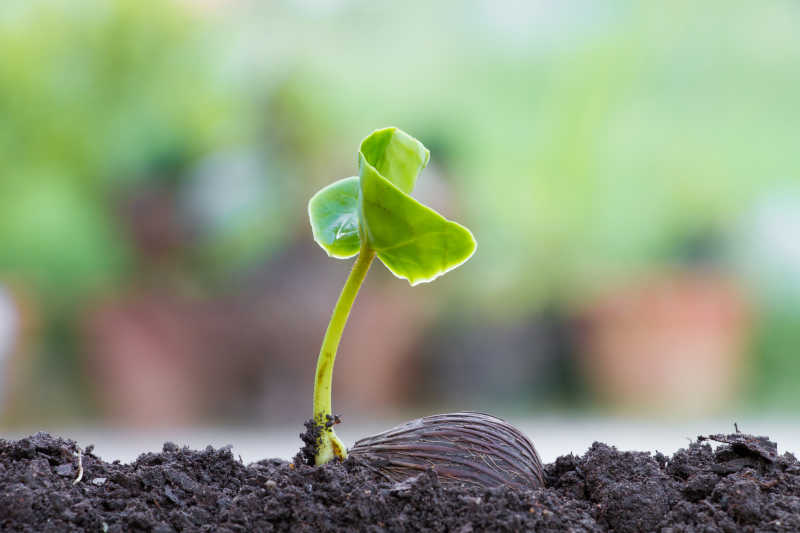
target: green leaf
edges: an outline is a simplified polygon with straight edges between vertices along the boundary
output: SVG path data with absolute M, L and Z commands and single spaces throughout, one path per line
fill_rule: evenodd
M 428 161 L 429 153 L 420 142 L 397 129 L 392 128 L 387 130 L 378 130 L 364 140 L 359 154 L 360 192 L 358 205 L 362 236 L 370 248 L 375 250 L 379 259 L 397 276 L 408 280 L 411 285 L 431 281 L 465 262 L 475 251 L 476 243 L 470 231 L 457 223 L 448 220 L 435 211 L 423 205 L 408 195 L 419 173 Z M 385 176 L 379 169 L 391 174 Z
M 350 177 L 338 181 L 318 191 L 309 201 L 308 208 L 314 239 L 330 256 L 337 258 L 348 258 L 357 254 L 360 248 L 359 223 L 357 205 L 359 190 L 359 177 Z
M 361 190 L 359 205 L 364 234 L 370 247 L 377 252 L 377 257 L 398 277 L 408 280 L 411 285 L 431 281 L 462 264 L 471 257 L 477 247 L 474 238 L 468 229 L 445 218 L 435 211 L 423 205 L 397 188 L 370 167 L 365 167 L 360 180 Z
M 332 257 L 347 258 L 356 255 L 363 245 L 375 251 L 377 256 L 396 276 L 406 279 L 413 285 L 433 280 L 463 263 L 475 252 L 476 242 L 470 231 L 420 203 L 409 195 L 420 173 L 429 161 L 429 152 L 420 142 L 397 128 L 386 128 L 374 132 L 363 140 L 359 152 L 359 177 L 346 178 L 326 187 L 313 196 L 308 207 L 315 241 Z
M 376 171 L 391 182 L 404 193 L 410 194 L 414 187 L 417 177 L 427 164 L 431 153 L 417 140 L 401 130 L 392 127 L 375 131 L 362 141 L 359 154 L 359 167 L 362 158 L 374 167 Z

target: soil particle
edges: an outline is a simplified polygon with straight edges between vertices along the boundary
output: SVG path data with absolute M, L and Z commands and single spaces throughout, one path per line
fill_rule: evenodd
M 433 469 L 400 481 L 387 481 L 354 458 L 317 468 L 272 458 L 246 466 L 234 458 L 229 448 L 194 451 L 166 443 L 161 453 L 144 454 L 131 464 L 106 463 L 89 451 L 83 453 L 84 478 L 73 486 L 77 467 L 76 443 L 41 433 L 18 441 L 0 441 L 0 530 L 35 532 L 78 531 L 141 532 L 215 531 L 224 532 L 265 531 L 565 531 L 755 532 L 760 531 L 800 531 L 800 464 L 790 453 L 770 458 L 724 440 L 715 451 L 707 441 L 693 443 L 671 457 L 638 452 L 623 452 L 597 442 L 582 456 L 566 455 L 545 466 L 545 487 L 532 490 L 443 485 Z M 73 465 L 71 477 L 60 474 L 66 464 Z

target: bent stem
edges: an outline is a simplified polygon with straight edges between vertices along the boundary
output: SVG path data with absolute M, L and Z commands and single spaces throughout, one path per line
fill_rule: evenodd
M 332 374 L 334 362 L 340 340 L 354 301 L 375 255 L 375 250 L 362 247 L 338 299 L 324 337 L 317 364 L 313 399 L 314 421 L 321 430 L 321 434 L 315 460 L 315 465 L 322 465 L 337 457 L 344 460 L 347 455 L 346 448 L 334 432 L 332 425 Z

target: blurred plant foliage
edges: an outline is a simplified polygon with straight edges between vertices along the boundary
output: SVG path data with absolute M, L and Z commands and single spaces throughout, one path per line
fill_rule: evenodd
M 0 270 L 11 272 L 34 284 L 51 301 L 68 301 L 118 277 L 129 265 L 129 245 L 115 216 L 116 192 L 138 180 L 171 177 L 210 149 L 229 140 L 233 100 L 214 74 L 212 36 L 176 3 L 145 0 L 96 0 L 31 2 L 7 0 L 0 7 L 0 154 Z
M 252 22 L 271 48 L 291 34 L 294 46 L 280 60 L 288 75 L 282 100 L 294 105 L 295 114 L 284 111 L 284 122 L 294 130 L 326 135 L 330 144 L 350 145 L 365 128 L 392 123 L 416 133 L 433 151 L 432 165 L 446 163 L 445 169 L 481 245 L 474 262 L 454 275 L 472 300 L 478 295 L 488 307 L 511 312 L 547 301 L 568 299 L 668 260 L 684 243 L 712 233 L 724 239 L 738 215 L 759 192 L 798 178 L 800 164 L 795 147 L 800 115 L 795 99 L 800 89 L 800 38 L 794 29 L 800 15 L 794 3 L 746 4 L 677 2 L 664 4 L 582 2 L 511 4 L 505 2 L 441 3 L 418 10 L 403 8 L 379 19 L 361 2 L 345 2 L 336 12 L 308 18 L 270 8 L 269 15 Z M 323 115 L 305 113 L 308 105 L 327 110 Z M 359 20 L 358 33 L 344 30 Z
M 332 173 L 345 176 L 352 162 L 335 159 L 366 130 L 391 123 L 414 133 L 432 150 L 431 168 L 440 170 L 458 202 L 442 213 L 457 217 L 473 228 L 480 247 L 473 260 L 434 290 L 451 290 L 463 309 L 481 309 L 481 314 L 510 322 L 548 303 L 566 306 L 608 286 L 664 267 L 702 259 L 732 270 L 739 269 L 728 251 L 736 247 L 743 215 L 766 194 L 800 180 L 800 163 L 796 146 L 800 125 L 800 68 L 800 6 L 795 2 L 746 3 L 681 1 L 665 3 L 597 2 L 421 2 L 379 15 L 369 2 L 352 0 L 325 11 L 274 3 L 259 17 L 249 16 L 250 33 L 274 54 L 270 69 L 285 80 L 274 92 L 279 110 L 272 125 L 313 141 L 301 144 L 308 195 Z M 800 359 L 791 356 L 800 301 L 795 297 L 789 314 L 772 312 L 766 299 L 756 341 L 755 395 L 774 407 L 796 404 L 797 390 L 781 377 L 800 375 Z
M 434 151 L 433 165 L 441 167 L 482 246 L 473 263 L 455 274 L 469 298 L 480 298 L 484 305 L 509 312 L 574 296 L 667 260 L 680 243 L 709 233 L 724 237 L 738 215 L 759 192 L 796 178 L 800 168 L 794 144 L 800 116 L 795 100 L 800 84 L 800 39 L 793 30 L 800 17 L 796 3 L 745 4 L 676 2 L 665 5 L 575 2 L 556 5 L 533 3 L 508 9 L 504 2 L 443 2 L 419 11 L 387 7 L 393 16 L 380 16 L 362 1 L 317 4 L 276 3 L 235 11 L 215 27 L 184 12 L 179 3 L 146 1 L 55 0 L 41 3 L 6 1 L 0 9 L 0 83 L 2 204 L 0 265 L 34 273 L 54 290 L 74 290 L 124 268 L 126 247 L 109 215 L 108 193 L 115 184 L 184 167 L 236 137 L 247 143 L 266 133 L 267 151 L 282 175 L 279 191 L 261 192 L 272 199 L 284 191 L 305 198 L 335 173 L 345 176 L 353 161 L 340 157 L 364 132 L 389 123 L 416 132 Z M 233 112 L 237 102 L 215 71 L 224 58 L 214 46 L 223 32 L 239 51 L 246 82 L 270 81 L 264 108 L 268 131 L 259 133 Z M 246 225 L 230 246 L 218 246 L 220 256 L 244 243 L 266 239 L 269 233 Z M 263 216 L 272 222 L 293 224 L 277 206 Z
M 363 0 L 231 3 L 207 18 L 186 11 L 204 4 L 153 0 L 1 0 L 0 17 L 0 271 L 35 285 L 47 299 L 70 306 L 92 289 L 122 279 L 132 266 L 132 245 L 114 211 L 120 193 L 145 179 L 171 181 L 208 241 L 205 258 L 222 269 L 251 261 L 287 225 L 307 237 L 302 201 L 334 176 L 347 177 L 353 166 L 351 151 L 366 131 L 391 124 L 414 133 L 432 152 L 431 166 L 455 200 L 440 211 L 473 227 L 480 247 L 473 260 L 432 290 L 452 290 L 452 297 L 499 320 L 587 296 L 592 290 L 683 258 L 676 251 L 711 234 L 721 259 L 741 216 L 755 199 L 800 177 L 797 140 L 800 129 L 800 31 L 800 6 L 789 0 L 760 3 L 700 2 L 526 2 L 479 0 L 382 4 Z

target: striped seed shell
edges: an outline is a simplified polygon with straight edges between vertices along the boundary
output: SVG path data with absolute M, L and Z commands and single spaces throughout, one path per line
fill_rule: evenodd
M 518 489 L 533 489 L 544 485 L 542 464 L 532 443 L 523 433 L 503 420 L 487 414 L 471 412 L 459 412 L 429 416 L 413 420 L 391 429 L 356 442 L 348 454 L 393 482 L 401 482 L 432 468 L 443 485 L 469 485 L 483 487 L 512 486 Z

